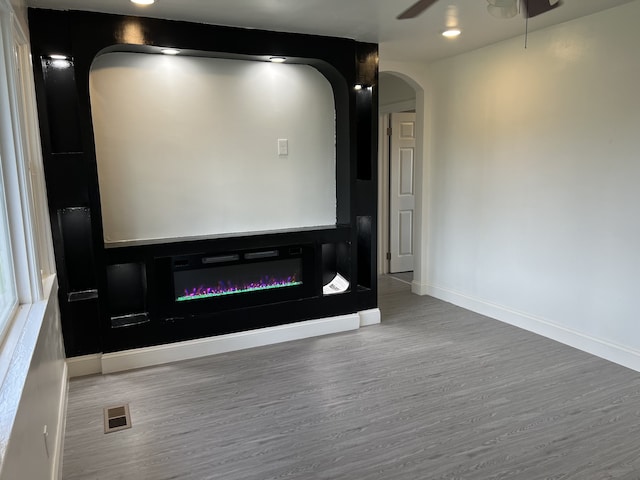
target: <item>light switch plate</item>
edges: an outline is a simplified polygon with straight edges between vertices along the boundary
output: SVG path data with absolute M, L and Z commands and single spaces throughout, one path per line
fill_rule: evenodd
M 278 139 L 278 155 L 283 156 L 288 155 L 288 139 Z

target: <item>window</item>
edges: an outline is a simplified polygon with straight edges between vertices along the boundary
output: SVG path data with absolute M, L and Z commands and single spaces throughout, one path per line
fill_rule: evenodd
M 16 19 L 0 8 L 0 346 L 4 349 L 3 341 L 11 332 L 20 307 L 24 305 L 27 312 L 32 304 L 43 298 L 43 277 L 54 272 L 51 252 L 44 184 L 44 177 L 35 106 L 35 92 L 31 70 L 27 37 Z
M 2 169 L 0 164 L 0 198 L 0 337 L 1 339 L 10 318 L 17 305 L 17 296 L 9 232 L 5 193 L 5 189 L 3 185 Z

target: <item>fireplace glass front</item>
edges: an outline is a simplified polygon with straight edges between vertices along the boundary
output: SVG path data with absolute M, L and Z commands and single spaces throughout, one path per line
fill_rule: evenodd
M 256 292 L 263 292 L 269 290 L 285 289 L 302 285 L 302 258 L 287 258 L 282 259 L 225 265 L 206 266 L 202 268 L 174 271 L 174 290 L 176 302 L 185 302 L 210 298 L 232 296 Z

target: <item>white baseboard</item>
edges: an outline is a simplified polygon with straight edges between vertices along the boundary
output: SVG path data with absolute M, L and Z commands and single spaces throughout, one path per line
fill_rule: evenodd
M 63 372 L 60 392 L 57 425 L 58 425 L 56 435 L 53 454 L 53 463 L 51 473 L 51 480 L 62 480 L 62 474 L 65 432 L 66 428 L 66 424 L 68 397 L 68 368 L 65 362 L 63 368 Z
M 68 368 L 68 377 L 72 378 L 95 374 L 99 374 L 102 373 L 102 369 L 101 360 L 102 354 L 90 354 L 92 355 L 87 355 L 75 357 L 71 357 L 66 360 L 66 365 Z
M 547 320 L 543 319 L 499 305 L 453 291 L 429 285 L 412 284 L 412 292 L 424 295 L 428 295 L 500 321 L 543 336 L 615 363 L 640 372 L 640 352 L 635 350 L 584 334 L 574 330 L 563 327 Z
M 202 357 L 222 353 L 312 337 L 358 329 L 361 321 L 359 313 L 316 320 L 312 320 L 290 324 L 187 341 L 104 354 L 101 357 L 101 373 L 110 373 Z
M 411 284 L 411 289 L 412 293 L 422 296 L 431 294 L 429 292 L 429 286 L 425 284 L 421 284 L 414 281 L 412 281 Z
M 378 307 L 374 309 L 372 309 L 358 312 L 360 320 L 360 327 L 368 326 L 378 324 L 381 322 L 381 313 Z

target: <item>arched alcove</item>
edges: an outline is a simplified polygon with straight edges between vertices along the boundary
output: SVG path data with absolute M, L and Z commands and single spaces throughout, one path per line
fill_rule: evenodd
M 124 52 L 100 54 L 93 62 L 90 77 L 90 96 L 105 244 L 308 227 L 336 224 L 336 149 L 335 102 L 331 84 L 319 71 L 308 65 L 234 59 Z

